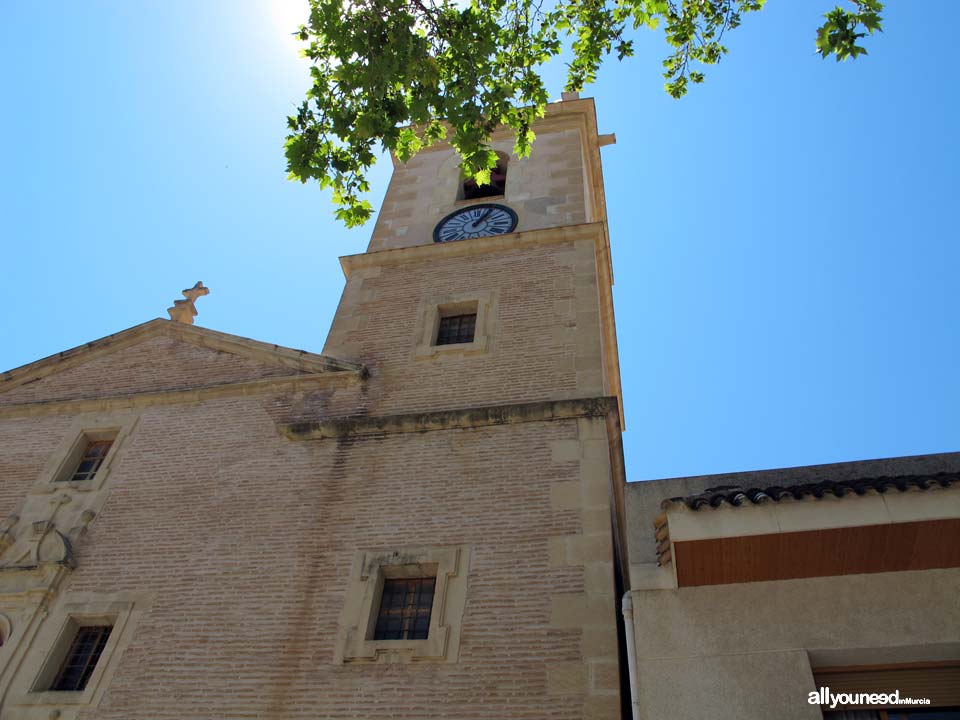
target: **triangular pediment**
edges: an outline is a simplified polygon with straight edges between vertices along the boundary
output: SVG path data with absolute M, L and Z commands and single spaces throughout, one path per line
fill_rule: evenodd
M 314 354 L 162 319 L 158 319 L 37 361 L 0 375 L 0 406 L 84 400 L 203 388 L 322 373 L 362 372 L 361 366 Z

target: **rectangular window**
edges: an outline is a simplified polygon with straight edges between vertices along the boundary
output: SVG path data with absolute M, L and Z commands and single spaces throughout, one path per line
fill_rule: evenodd
M 395 640 L 426 639 L 428 635 L 436 581 L 436 577 L 426 578 L 385 578 L 374 636 L 374 640 Z
M 109 638 L 112 627 L 107 625 L 79 627 L 70 647 L 58 672 L 50 688 L 53 691 L 81 691 L 85 688 Z
M 454 315 L 440 318 L 436 345 L 460 344 L 473 342 L 474 338 L 477 314 L 470 314 Z
M 72 482 L 79 482 L 92 480 L 100 468 L 112 445 L 112 440 L 94 440 L 87 443 L 73 474 L 62 479 Z

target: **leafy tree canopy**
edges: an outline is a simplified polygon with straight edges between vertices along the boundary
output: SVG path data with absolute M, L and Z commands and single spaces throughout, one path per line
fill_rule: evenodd
M 704 82 L 703 67 L 717 63 L 728 50 L 722 43 L 724 33 L 737 27 L 745 13 L 761 10 L 766 0 L 469 0 L 310 0 L 310 19 L 297 33 L 311 64 L 312 85 L 295 115 L 289 117 L 286 153 L 290 177 L 304 182 L 315 178 L 323 188 L 331 188 L 338 218 L 350 227 L 362 224 L 372 215 L 372 206 L 361 196 L 370 189 L 365 175 L 375 161 L 378 142 L 405 161 L 424 147 L 446 138 L 460 155 L 463 173 L 486 185 L 497 159 L 489 144 L 493 129 L 503 124 L 515 130 L 515 154 L 528 156 L 534 139 L 533 122 L 544 114 L 549 95 L 538 68 L 547 61 L 569 51 L 566 90 L 575 91 L 594 81 L 603 58 L 614 53 L 620 61 L 632 55 L 635 34 L 643 29 L 662 29 L 670 51 L 662 65 L 666 91 L 675 99 L 685 95 L 690 85 Z M 851 0 L 850 8 L 838 7 L 827 13 L 815 39 L 818 53 L 840 61 L 866 54 L 861 38 L 881 29 L 882 0 Z

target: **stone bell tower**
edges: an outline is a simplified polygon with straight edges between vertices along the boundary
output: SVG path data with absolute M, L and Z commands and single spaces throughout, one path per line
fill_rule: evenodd
M 340 258 L 348 282 L 324 349 L 324 355 L 363 360 L 380 371 L 365 410 L 372 414 L 463 408 L 509 403 L 611 397 L 622 403 L 612 295 L 613 278 L 599 147 L 616 142 L 613 135 L 598 135 L 593 99 L 574 99 L 550 105 L 545 118 L 536 124 L 537 138 L 532 156 L 522 160 L 511 155 L 513 136 L 506 128 L 493 136 L 502 185 L 480 186 L 481 197 L 467 198 L 454 151 L 445 142 L 421 152 L 405 165 L 395 161 L 395 170 L 366 253 Z M 449 347 L 436 343 L 440 318 L 476 309 L 475 339 Z
M 356 491 L 376 498 L 377 517 L 357 516 L 349 540 L 357 552 L 342 616 L 335 662 L 377 673 L 378 663 L 410 662 L 412 668 L 394 671 L 405 695 L 391 694 L 392 702 L 417 708 L 428 702 L 435 717 L 463 717 L 468 703 L 471 717 L 620 718 L 621 689 L 617 622 L 623 554 L 621 493 L 623 484 L 620 383 L 612 297 L 612 271 L 599 148 L 615 141 L 612 135 L 598 135 L 593 101 L 572 95 L 551 106 L 537 126 L 533 156 L 522 160 L 511 154 L 513 139 L 508 129 L 495 133 L 493 146 L 501 158 L 489 187 L 463 183 L 455 151 L 443 143 L 396 167 L 367 252 L 340 258 L 347 283 L 323 354 L 365 365 L 371 374 L 355 406 L 338 419 L 289 425 L 288 436 L 307 442 L 340 442 L 344 476 L 356 478 Z M 382 578 L 436 575 L 436 592 L 448 567 L 443 638 L 412 640 L 376 640 L 371 617 L 386 605 Z M 439 661 L 434 670 L 417 667 Z

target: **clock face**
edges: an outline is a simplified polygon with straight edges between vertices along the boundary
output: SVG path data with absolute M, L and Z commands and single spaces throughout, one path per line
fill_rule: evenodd
M 511 208 L 502 205 L 486 203 L 469 206 L 451 213 L 438 223 L 434 231 L 434 242 L 446 242 L 490 236 L 512 232 L 517 224 L 517 215 Z

